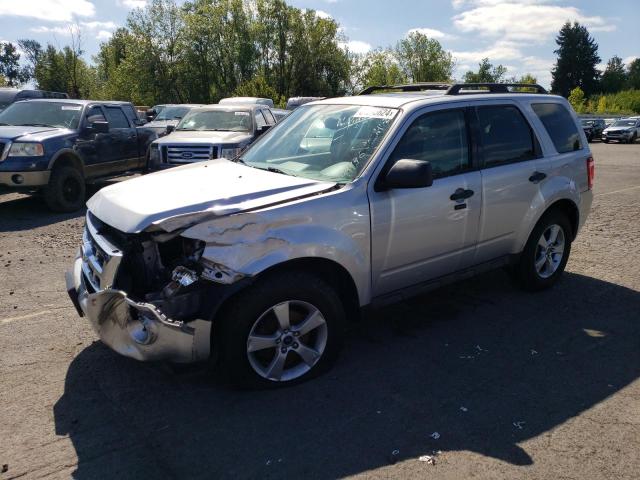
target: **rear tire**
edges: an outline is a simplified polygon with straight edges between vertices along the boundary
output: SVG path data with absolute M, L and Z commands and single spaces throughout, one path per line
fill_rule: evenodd
M 48 207 L 55 212 L 74 212 L 83 208 L 85 202 L 86 188 L 84 177 L 76 168 L 68 166 L 55 167 L 52 171 L 48 185 L 44 189 L 44 199 Z
M 224 379 L 241 388 L 270 388 L 290 386 L 315 377 L 329 369 L 335 361 L 342 344 L 345 321 L 344 307 L 336 291 L 322 279 L 304 272 L 288 272 L 269 275 L 232 298 L 214 322 L 214 332 L 218 332 L 212 339 L 212 349 L 219 348 L 219 369 Z
M 552 286 L 558 281 L 564 270 L 570 254 L 573 233 L 571 225 L 566 215 L 558 210 L 553 210 L 544 214 L 535 226 L 513 271 L 516 279 L 521 287 L 526 290 L 533 291 L 543 290 Z

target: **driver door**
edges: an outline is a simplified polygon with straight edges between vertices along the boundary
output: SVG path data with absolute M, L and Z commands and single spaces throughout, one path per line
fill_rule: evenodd
M 377 191 L 374 185 L 369 185 L 372 237 L 372 273 L 373 295 L 378 296 L 443 276 L 469 266 L 473 261 L 481 209 L 481 175 L 474 167 L 468 124 L 468 113 L 466 107 L 417 113 L 401 137 L 388 159 L 382 174 L 396 161 L 402 159 L 428 160 L 432 166 L 434 180 L 432 186 L 421 188 L 409 188 Z

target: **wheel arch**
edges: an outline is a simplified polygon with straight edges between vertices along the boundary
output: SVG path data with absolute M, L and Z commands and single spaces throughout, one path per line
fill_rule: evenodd
M 74 168 L 81 172 L 84 177 L 85 174 L 84 163 L 73 150 L 67 149 L 63 149 L 54 156 L 49 163 L 49 170 L 53 171 L 52 170 L 57 167 L 65 166 L 69 166 Z

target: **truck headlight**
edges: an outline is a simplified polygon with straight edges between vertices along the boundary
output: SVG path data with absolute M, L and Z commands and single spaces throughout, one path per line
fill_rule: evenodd
M 36 143 L 17 142 L 12 144 L 9 152 L 8 156 L 23 157 L 44 156 L 44 149 L 42 144 Z
M 220 157 L 230 159 L 234 158 L 242 152 L 242 148 L 241 147 L 233 146 L 235 147 L 224 148 L 224 146 L 221 150 L 221 154 Z

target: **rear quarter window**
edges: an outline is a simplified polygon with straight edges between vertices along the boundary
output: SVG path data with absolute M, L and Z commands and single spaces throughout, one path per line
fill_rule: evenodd
M 581 139 L 573 118 L 564 105 L 557 103 L 533 103 L 532 108 L 543 124 L 558 153 L 565 153 L 582 149 Z

